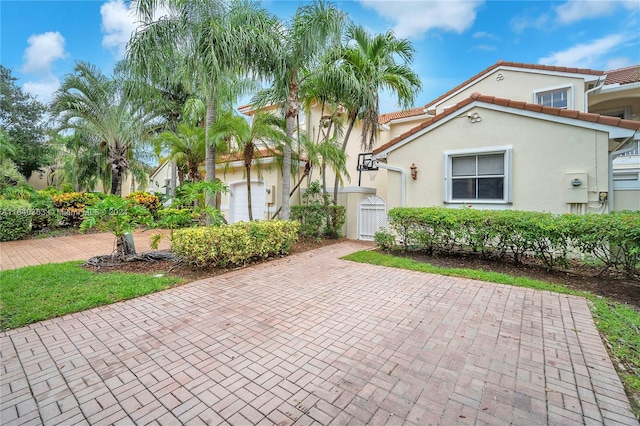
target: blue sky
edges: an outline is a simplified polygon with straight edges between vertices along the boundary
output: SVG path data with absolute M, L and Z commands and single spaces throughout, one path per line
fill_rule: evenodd
M 640 64 L 640 1 L 573 0 L 565 1 L 505 1 L 501 0 L 431 1 L 340 0 L 333 3 L 349 14 L 350 19 L 374 32 L 394 31 L 397 36 L 410 39 L 416 50 L 413 68 L 421 77 L 424 86 L 415 105 L 423 105 L 501 59 L 508 61 L 608 70 Z M 23 89 L 46 103 L 65 74 L 71 72 L 76 61 L 89 61 L 110 74 L 114 64 L 124 55 L 126 41 L 135 27 L 135 21 L 128 9 L 128 3 L 121 0 L 0 0 L 0 63 L 11 70 Z M 265 0 L 263 5 L 282 19 L 290 18 L 301 1 Z M 396 110 L 395 102 L 388 96 L 384 96 L 380 106 L 383 113 Z

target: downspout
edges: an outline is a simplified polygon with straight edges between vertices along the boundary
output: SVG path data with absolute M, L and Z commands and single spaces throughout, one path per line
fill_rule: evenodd
M 592 93 L 598 91 L 603 87 L 607 76 L 603 76 L 605 79 L 604 78 L 600 84 L 600 80 L 603 77 L 599 77 L 598 82 L 595 87 L 584 92 L 584 112 L 589 113 L 588 96 Z
M 608 211 L 610 214 L 613 210 L 614 204 L 613 172 L 613 163 L 614 159 L 620 156 L 631 152 L 640 147 L 640 141 L 636 141 L 628 148 L 612 152 L 609 154 L 608 175 Z M 621 145 L 622 146 L 628 141 L 636 135 L 627 138 Z
M 404 169 L 397 167 L 381 163 L 376 159 L 374 162 L 375 167 L 381 168 L 401 173 L 401 207 L 406 207 L 406 173 Z

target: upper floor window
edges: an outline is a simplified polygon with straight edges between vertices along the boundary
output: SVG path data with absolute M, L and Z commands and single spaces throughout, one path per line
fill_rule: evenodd
M 540 105 L 551 107 L 566 109 L 574 109 L 573 88 L 572 84 L 552 87 L 542 88 L 533 92 L 533 102 Z
M 568 109 L 568 99 L 569 89 L 567 88 L 550 91 L 536 93 L 536 103 L 545 106 Z

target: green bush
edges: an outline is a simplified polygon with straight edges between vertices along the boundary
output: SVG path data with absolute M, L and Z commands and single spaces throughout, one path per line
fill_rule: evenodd
M 34 214 L 32 220 L 32 230 L 51 229 L 56 228 L 60 222 L 62 218 L 55 206 L 52 197 L 38 193 L 30 199 Z
M 154 218 L 158 218 L 157 214 L 158 210 L 162 207 L 161 203 L 159 199 L 156 195 L 146 192 L 142 191 L 136 191 L 126 196 L 125 199 L 129 200 L 143 207 L 145 207 Z
M 346 220 L 346 208 L 342 206 L 329 204 L 328 195 L 323 193 L 319 182 L 312 182 L 306 190 L 303 196 L 304 204 L 291 207 L 291 219 L 300 222 L 300 235 L 309 238 L 317 238 L 326 237 L 335 239 L 342 237 L 342 228 Z
M 78 227 L 83 219 L 83 214 L 85 207 L 90 207 L 97 203 L 99 199 L 95 194 L 82 192 L 71 192 L 53 196 L 53 201 L 54 207 L 58 209 L 58 212 L 63 218 L 61 222 L 61 226 L 65 226 Z
M 33 209 L 30 203 L 24 200 L 6 200 L 0 199 L 0 241 L 9 241 L 21 239 L 30 232 L 31 222 L 33 215 Z
M 190 209 L 167 208 L 158 210 L 157 215 L 158 216 L 157 223 L 157 228 L 170 229 L 178 229 L 192 226 L 200 221 L 200 214 L 194 212 Z
M 230 225 L 188 228 L 174 231 L 171 236 L 172 251 L 178 256 L 183 258 L 191 264 L 201 267 L 225 267 L 243 265 L 255 260 L 275 256 L 288 254 L 296 240 L 299 226 L 298 222 L 292 221 L 279 221 L 265 221 L 243 222 Z
M 631 275 L 636 275 L 640 266 L 640 212 L 616 212 L 608 214 L 558 215 L 547 213 L 507 210 L 501 211 L 489 211 L 470 209 L 450 209 L 438 207 L 424 208 L 396 208 L 389 211 L 390 227 L 400 239 L 405 250 L 416 250 L 432 253 L 478 252 L 485 258 L 501 258 L 510 257 L 515 263 L 520 263 L 524 256 L 535 255 L 549 269 L 566 264 L 571 253 L 592 257 L 601 261 L 606 267 L 623 271 Z M 379 245 L 387 244 L 382 239 Z

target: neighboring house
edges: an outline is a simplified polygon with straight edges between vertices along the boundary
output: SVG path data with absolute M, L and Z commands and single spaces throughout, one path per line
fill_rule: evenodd
M 379 211 L 398 206 L 442 206 L 457 208 L 470 205 L 476 208 L 505 209 L 582 213 L 630 209 L 640 210 L 640 159 L 637 148 L 640 132 L 640 68 L 636 66 L 609 72 L 500 61 L 422 107 L 381 115 L 379 144 L 371 153 L 358 152 L 358 143 L 351 145 L 349 153 L 349 170 L 375 165 L 379 168 L 374 181 L 361 174 L 361 184 L 376 189 L 376 197 L 364 197 L 358 213 L 358 238 L 369 239 L 381 224 Z M 369 210 L 375 211 L 374 219 L 366 216 Z

